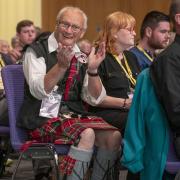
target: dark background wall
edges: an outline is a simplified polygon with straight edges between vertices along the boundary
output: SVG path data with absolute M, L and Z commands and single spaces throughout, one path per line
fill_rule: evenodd
M 143 0 L 63 0 L 42 0 L 42 26 L 43 30 L 48 30 L 53 31 L 55 26 L 55 22 L 56 16 L 58 12 L 62 7 L 70 5 L 79 7 L 87 14 L 88 18 L 88 29 L 86 33 L 84 38 L 86 38 L 92 41 L 96 36 L 98 31 L 101 27 L 106 16 L 111 13 L 118 10 L 124 11 L 134 16 L 137 22 L 136 27 L 137 39 L 139 36 L 139 29 L 143 18 L 146 13 L 152 10 L 157 10 L 162 11 L 166 13 L 168 13 L 169 7 L 171 0 L 149 0 L 151 1 Z

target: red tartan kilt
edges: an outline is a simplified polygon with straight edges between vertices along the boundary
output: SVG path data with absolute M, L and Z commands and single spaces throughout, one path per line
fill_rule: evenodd
M 73 144 L 78 142 L 80 134 L 85 130 L 85 129 L 90 128 L 98 130 L 117 130 L 117 129 L 106 122 L 101 118 L 93 116 L 94 117 L 90 117 L 70 118 L 59 118 L 61 117 L 49 119 L 42 127 L 38 128 L 31 132 L 30 133 L 31 138 L 39 142 L 51 142 L 57 144 Z

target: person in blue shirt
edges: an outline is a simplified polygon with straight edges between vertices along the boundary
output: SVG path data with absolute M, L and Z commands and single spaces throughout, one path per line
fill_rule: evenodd
M 158 49 L 163 49 L 168 46 L 170 35 L 169 36 L 170 28 L 170 20 L 168 16 L 168 15 L 158 11 L 151 11 L 145 16 L 140 29 L 140 40 L 136 46 L 130 49 L 130 51 L 134 53 L 137 57 L 139 64 L 142 70 L 150 66 L 152 63 L 156 55 L 155 51 Z

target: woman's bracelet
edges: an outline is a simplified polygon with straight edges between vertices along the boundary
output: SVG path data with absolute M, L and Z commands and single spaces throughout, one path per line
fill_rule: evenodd
M 89 72 L 87 69 L 87 73 L 88 75 L 93 77 L 98 76 L 98 75 L 97 71 L 96 73 Z
M 125 109 L 126 107 L 126 97 L 123 102 L 123 104 L 122 108 Z

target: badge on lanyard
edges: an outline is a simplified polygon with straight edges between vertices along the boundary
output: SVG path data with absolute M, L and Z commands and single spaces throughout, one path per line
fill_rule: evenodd
M 49 95 L 49 96 L 43 99 L 42 100 L 39 116 L 50 118 L 53 118 L 58 116 L 59 109 L 61 101 L 62 96 L 61 95 L 56 92 L 58 91 L 52 91 Z
M 81 52 L 76 52 L 75 55 L 76 59 L 80 62 L 83 63 L 87 63 L 87 55 Z

